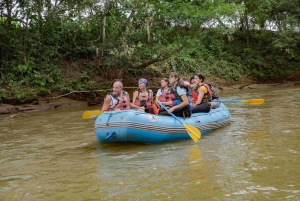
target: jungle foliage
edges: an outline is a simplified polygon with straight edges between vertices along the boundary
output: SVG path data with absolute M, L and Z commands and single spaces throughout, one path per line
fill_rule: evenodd
M 74 90 L 88 90 L 100 87 L 95 81 L 95 77 L 100 76 L 110 79 L 120 78 L 126 75 L 137 76 L 145 67 L 148 74 L 166 74 L 172 70 L 187 75 L 191 75 L 197 72 L 202 72 L 207 76 L 224 78 L 235 81 L 245 77 L 249 77 L 264 81 L 275 81 L 291 75 L 300 70 L 300 2 L 296 0 L 225 0 L 205 1 L 201 0 L 189 1 L 175 0 L 171 1 L 163 0 L 159 1 L 147 0 L 100 0 L 6 0 L 0 2 L 0 86 L 0 102 L 14 99 L 18 102 L 31 101 L 40 96 L 49 94 L 55 90 L 65 93 Z

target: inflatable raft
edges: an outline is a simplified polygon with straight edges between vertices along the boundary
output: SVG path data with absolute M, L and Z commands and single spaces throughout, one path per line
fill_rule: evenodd
M 165 116 L 155 115 L 137 111 L 138 110 L 119 110 L 115 111 L 106 112 L 97 117 L 94 125 L 96 138 L 99 143 L 125 142 L 146 143 L 159 143 L 178 140 L 190 139 L 190 137 L 183 125 L 171 116 Z M 180 118 L 184 124 L 192 125 L 200 130 L 202 135 L 225 126 L 230 123 L 230 111 L 221 103 L 216 109 L 212 109 L 209 113 L 194 113 L 190 118 Z

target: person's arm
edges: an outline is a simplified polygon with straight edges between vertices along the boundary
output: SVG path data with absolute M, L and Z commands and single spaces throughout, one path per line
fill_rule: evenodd
M 174 106 L 169 109 L 169 113 L 172 113 L 175 109 L 182 108 L 188 105 L 189 103 L 188 104 L 188 99 L 186 95 L 184 94 L 180 96 L 183 102 L 182 102 L 178 105 Z
M 193 107 L 197 106 L 198 105 L 202 102 L 204 95 L 204 91 L 203 90 L 199 90 L 199 92 L 197 100 L 193 105 Z
M 104 100 L 104 102 L 101 110 L 104 112 L 109 111 L 109 107 L 112 105 L 112 101 L 110 96 L 108 95 L 107 95 Z
M 166 106 L 168 106 L 172 105 L 173 102 L 171 101 L 167 101 L 169 102 L 162 102 L 160 103 Z
M 156 96 L 155 101 L 156 105 L 157 104 L 159 100 L 157 99 L 160 97 Z
M 203 99 L 205 93 L 207 93 L 207 90 L 205 86 L 201 86 L 198 90 L 198 97 L 196 101 L 193 105 L 193 107 L 194 107 L 201 103 Z
M 130 97 L 128 93 L 126 93 L 126 95 L 130 104 L 131 104 L 130 101 Z
M 152 90 L 148 90 L 150 91 L 150 98 L 152 104 L 153 102 L 153 91 Z
M 136 105 L 135 106 L 135 102 L 137 97 L 138 91 L 135 91 L 133 94 L 132 104 L 131 102 L 130 106 L 131 108 L 135 108 L 136 109 L 140 107 Z
M 177 87 L 177 92 L 180 97 L 181 97 L 182 101 L 179 105 L 176 105 L 174 106 L 169 109 L 169 113 L 173 112 L 176 109 L 182 108 L 188 105 L 189 104 L 188 99 L 186 94 L 186 90 L 184 89 L 179 89 L 179 91 Z

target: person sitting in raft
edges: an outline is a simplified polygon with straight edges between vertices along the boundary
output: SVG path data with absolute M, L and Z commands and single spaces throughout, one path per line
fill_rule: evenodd
M 114 110 L 126 110 L 130 109 L 130 99 L 129 94 L 125 91 L 121 90 L 123 89 L 123 85 L 122 82 L 118 81 L 115 81 L 113 85 L 113 92 L 109 94 L 107 94 L 104 100 L 104 102 L 102 107 L 102 111 L 104 112 Z
M 145 111 L 147 113 L 155 114 L 152 106 L 153 98 L 153 91 L 149 89 L 148 88 L 148 81 L 144 78 L 140 78 L 138 82 L 139 88 L 139 89 L 134 92 L 131 106 L 133 108 L 137 108 L 141 111 Z
M 175 72 L 171 72 L 169 76 L 169 82 L 171 86 L 170 88 L 171 90 L 171 95 L 170 97 L 172 101 L 171 105 L 170 106 L 168 101 L 166 104 L 171 107 L 166 111 L 162 111 L 158 114 L 160 115 L 164 115 L 166 116 L 171 114 L 169 113 L 173 113 L 175 116 L 182 117 L 190 117 L 191 115 L 191 110 L 190 101 L 188 97 L 189 91 L 189 84 L 187 81 L 187 86 L 181 77 Z
M 211 99 L 212 95 L 210 90 L 207 84 L 203 83 L 204 81 L 204 77 L 201 73 L 197 73 L 194 77 L 196 85 L 196 86 L 193 91 L 193 95 L 194 101 L 192 111 L 192 113 L 205 112 L 209 112 L 211 108 Z
M 170 108 L 172 104 L 171 95 L 170 93 L 169 82 L 168 78 L 165 78 L 161 79 L 161 88 L 157 90 L 155 103 L 157 103 L 159 102 L 167 106 L 165 107 Z M 165 110 L 162 108 L 160 108 L 158 112 L 159 113 Z

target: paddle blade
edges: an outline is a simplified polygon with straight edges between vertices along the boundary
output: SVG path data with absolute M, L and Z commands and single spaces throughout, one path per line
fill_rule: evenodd
M 262 104 L 266 101 L 263 99 L 249 99 L 247 100 L 242 100 L 242 103 L 255 104 Z
M 98 110 L 95 110 L 91 111 L 85 111 L 82 116 L 82 119 L 85 119 L 94 118 L 98 116 L 103 113 L 102 111 Z
M 191 138 L 197 143 L 200 138 L 201 138 L 201 132 L 195 127 L 191 125 L 189 125 L 183 124 Z

